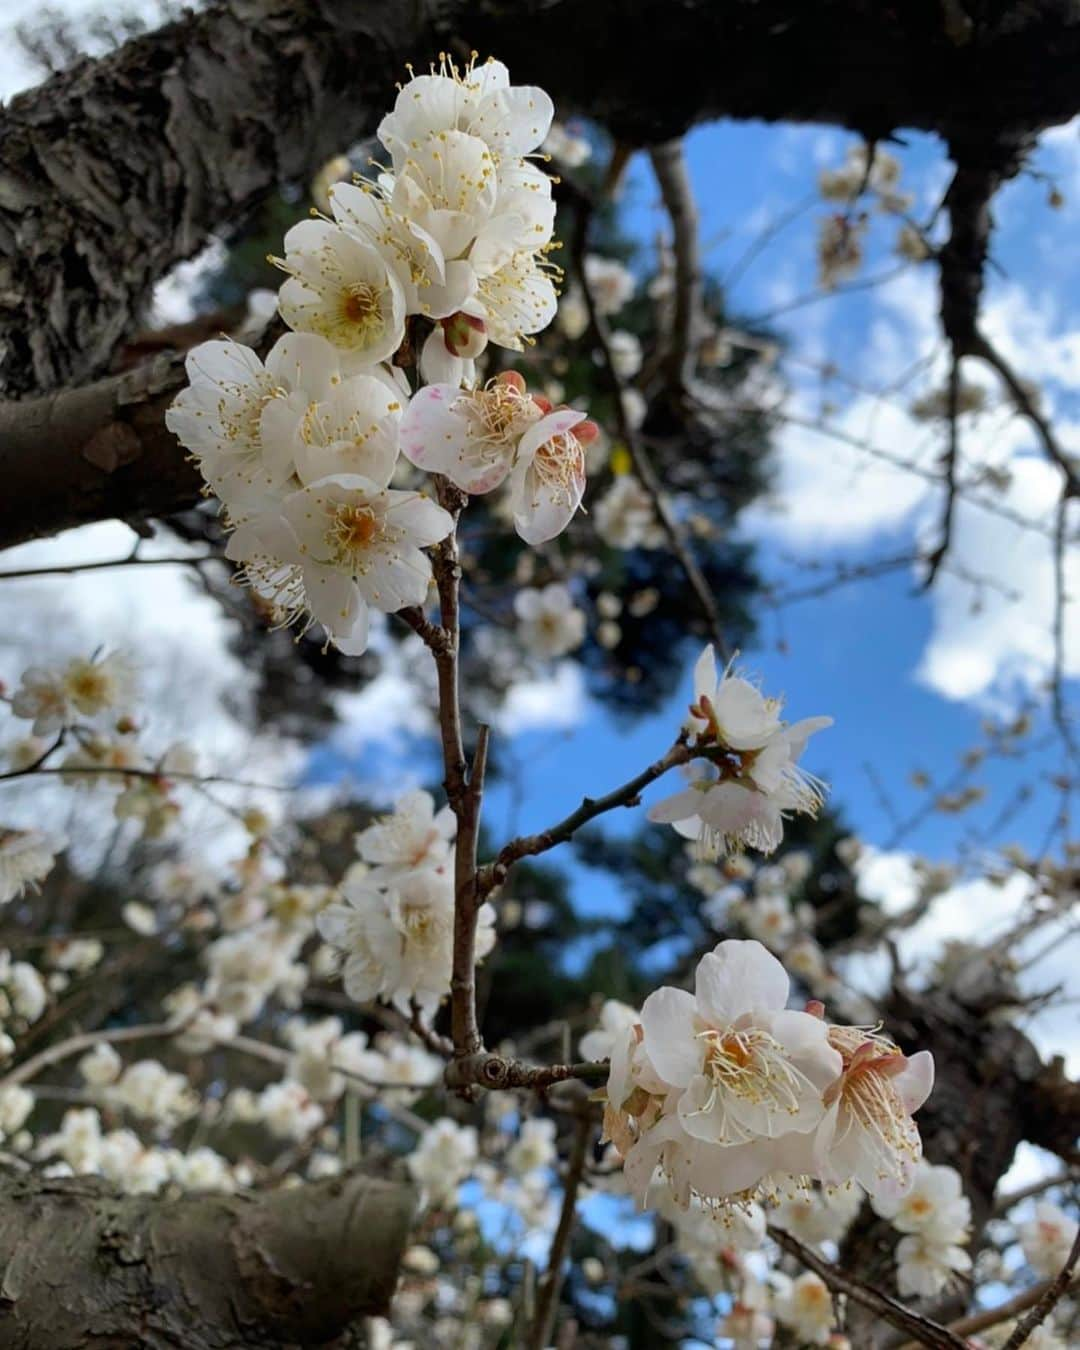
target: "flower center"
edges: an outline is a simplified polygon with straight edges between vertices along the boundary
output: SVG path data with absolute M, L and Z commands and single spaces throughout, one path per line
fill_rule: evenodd
M 330 529 L 330 536 L 336 561 L 355 567 L 360 564 L 372 546 L 385 536 L 385 524 L 370 506 L 343 504 L 336 509 Z
M 346 320 L 366 333 L 376 326 L 381 326 L 381 315 L 379 291 L 369 283 L 357 281 L 351 284 L 345 289 L 342 300 L 342 311 Z
M 749 1130 L 731 1115 L 727 1108 L 735 1098 L 744 1105 L 763 1108 L 770 1117 L 774 1114 L 797 1115 L 808 1080 L 789 1060 L 781 1044 L 767 1031 L 760 1027 L 730 1028 L 723 1029 L 707 1028 L 697 1033 L 704 1052 L 701 1072 L 711 1083 L 709 1094 L 696 1114 L 706 1114 L 718 1109 L 723 1118 L 720 1143 L 744 1142 L 760 1134 Z
M 575 436 L 571 431 L 555 435 L 537 449 L 533 462 L 534 471 L 541 482 L 557 496 L 569 501 L 585 473 L 584 453 Z

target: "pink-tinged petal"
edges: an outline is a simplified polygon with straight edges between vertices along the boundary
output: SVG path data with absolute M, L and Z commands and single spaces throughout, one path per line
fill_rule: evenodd
M 654 823 L 672 824 L 690 817 L 698 818 L 698 811 L 703 794 L 694 788 L 687 788 L 653 804 L 647 812 L 647 818 Z
M 907 1058 L 904 1069 L 892 1079 L 892 1086 L 896 1091 L 906 1111 L 911 1115 L 920 1108 L 928 1098 L 933 1088 L 935 1075 L 934 1061 L 931 1052 L 923 1050 Z
M 406 458 L 415 465 L 429 472 L 444 474 L 467 492 L 486 492 L 504 477 L 509 467 L 509 456 L 502 457 L 494 466 L 486 456 L 477 456 L 470 453 L 473 447 L 470 426 L 467 418 L 453 409 L 460 391 L 451 384 L 435 384 L 422 389 L 414 396 L 401 424 L 401 449 Z
M 686 1087 L 700 1068 L 702 1056 L 700 1045 L 696 1038 L 695 1000 L 687 991 L 663 986 L 646 998 L 640 1018 L 644 1034 L 643 1046 L 653 1067 L 663 1080 L 675 1086 Z
M 586 413 L 567 408 L 551 412 L 529 427 L 520 439 L 518 450 L 519 460 L 528 460 L 533 456 L 538 448 L 557 435 L 563 434 L 588 418 Z
M 721 943 L 698 964 L 695 987 L 698 1005 L 703 1016 L 718 1028 L 728 1025 L 744 1014 L 767 1012 L 783 1009 L 787 1001 L 790 983 L 783 966 L 761 943 L 753 940 L 729 940 Z

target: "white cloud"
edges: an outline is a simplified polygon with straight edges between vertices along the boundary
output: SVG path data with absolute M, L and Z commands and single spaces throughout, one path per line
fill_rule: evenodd
M 571 661 L 558 662 L 549 678 L 538 677 L 512 686 L 495 720 L 500 732 L 510 736 L 541 729 L 559 730 L 577 727 L 584 719 L 586 704 L 583 676 L 579 665 Z
M 951 560 L 988 584 L 980 587 L 948 570 L 940 574 L 932 589 L 932 631 L 916 671 L 918 680 L 950 699 L 998 702 L 1044 686 L 1054 658 L 1053 626 L 1055 593 L 1052 539 L 961 502 L 957 502 Z M 1015 456 L 1010 462 L 1011 484 L 1000 496 L 1001 502 L 1031 519 L 1047 519 L 1060 495 L 1060 473 L 1040 458 Z M 1066 676 L 1080 676 L 1080 613 L 1074 603 L 1066 609 L 1064 654 Z M 1080 553 L 1073 547 L 1066 559 L 1066 593 L 1080 598 Z

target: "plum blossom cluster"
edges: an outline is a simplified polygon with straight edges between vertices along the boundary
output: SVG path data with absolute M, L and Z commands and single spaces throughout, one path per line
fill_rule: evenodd
M 433 797 L 421 789 L 403 795 L 392 813 L 358 833 L 355 842 L 360 861 L 350 869 L 342 884 L 343 902 L 334 902 L 321 911 L 316 922 L 321 936 L 343 957 L 342 974 L 346 994 L 361 1003 L 380 998 L 408 1015 L 414 1003 L 427 1015 L 433 1014 L 449 991 L 453 948 L 454 901 L 453 842 L 457 824 L 449 807 L 436 811 Z M 478 912 L 476 956 L 481 960 L 495 945 L 494 908 L 485 902 Z
M 671 824 L 684 837 L 698 841 L 707 857 L 746 845 L 769 854 L 782 842 L 784 817 L 795 811 L 815 816 L 824 796 L 824 786 L 797 763 L 811 734 L 832 724 L 830 717 L 813 717 L 788 725 L 781 720 L 781 701 L 763 696 L 757 688 L 728 667 L 718 675 L 713 647 L 709 644 L 699 658 L 694 670 L 694 699 L 684 728 L 694 757 L 688 768 L 689 786 L 654 805 L 648 813 L 652 821 Z
M 118 821 L 134 821 L 145 839 L 159 839 L 173 829 L 182 809 L 174 791 L 178 781 L 194 777 L 197 766 L 192 750 L 181 741 L 154 753 L 144 745 L 135 712 L 137 691 L 135 666 L 123 652 L 74 658 L 56 667 L 31 666 L 23 672 L 18 686 L 7 701 L 15 718 L 30 722 L 30 733 L 4 748 L 11 773 L 29 774 L 43 768 L 61 771 L 64 782 L 82 789 L 114 790 L 113 811 Z M 0 831 L 0 903 L 5 903 L 40 884 L 65 842 L 56 834 L 34 829 Z
M 491 342 L 518 352 L 555 317 L 558 268 L 550 262 L 555 211 L 551 179 L 535 161 L 552 124 L 552 101 L 538 88 L 511 85 L 506 67 L 494 60 L 459 68 L 445 56 L 438 67 L 405 82 L 377 134 L 390 161 L 373 180 L 325 186 L 329 214 L 298 223 L 285 235 L 278 311 L 291 330 L 265 357 L 236 341 L 212 341 L 194 348 L 187 359 L 188 383 L 167 414 L 167 424 L 194 456 L 209 490 L 221 500 L 231 532 L 227 553 L 281 624 L 321 625 L 332 643 L 348 655 L 366 650 L 371 610 L 389 613 L 424 604 L 433 575 L 428 550 L 452 532 L 453 517 L 424 493 L 393 486 L 400 454 L 427 472 L 444 474 L 466 493 L 486 493 L 507 480 L 514 526 L 527 543 L 541 543 L 563 530 L 581 503 L 585 482 L 584 447 L 598 432 L 583 414 L 526 392 L 524 379 L 512 371 L 485 383 L 477 379 L 476 360 Z M 405 368 L 416 348 L 423 388 L 413 394 Z
M 933 1080 L 933 1058 L 924 1050 L 908 1058 L 877 1030 L 827 1023 L 820 1003 L 802 1011 L 788 1010 L 789 979 L 781 964 L 759 942 L 728 940 L 703 957 L 697 969 L 694 994 L 667 986 L 648 996 L 637 1020 L 614 1041 L 608 1078 L 604 1128 L 621 1155 L 628 1188 L 644 1206 L 653 1186 L 667 1186 L 680 1207 L 695 1199 L 712 1206 L 752 1197 L 779 1175 L 814 1178 L 832 1186 L 854 1181 L 878 1200 L 904 1196 L 911 1190 L 922 1153 L 920 1137 L 912 1116 L 929 1094 Z

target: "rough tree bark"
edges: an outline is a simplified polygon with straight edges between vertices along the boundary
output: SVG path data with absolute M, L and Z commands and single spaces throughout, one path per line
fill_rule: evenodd
M 411 1186 L 357 1173 L 254 1196 L 188 1196 L 167 1202 L 153 1197 L 118 1196 L 96 1178 L 49 1180 L 36 1176 L 0 1177 L 0 1346 L 7 1350 L 281 1350 L 331 1345 L 356 1318 L 387 1311 L 416 1198 Z
M 101 375 L 153 282 L 172 264 L 193 254 L 213 232 L 230 228 L 277 182 L 307 178 L 328 155 L 374 128 L 405 60 L 422 61 L 442 48 L 499 52 L 520 79 L 543 83 L 562 108 L 584 108 L 629 143 L 670 140 L 696 121 L 723 116 L 834 122 L 880 138 L 900 126 L 934 130 L 949 140 L 985 146 L 1068 119 L 1079 107 L 1080 7 L 1076 0 L 1029 0 L 1029 4 L 919 0 L 900 5 L 828 0 L 804 7 L 787 0 L 635 0 L 421 0 L 395 6 L 372 0 L 231 0 L 129 43 L 113 56 L 82 62 L 12 101 L 0 120 L 0 385 L 18 396 Z M 618 60 L 610 60 L 612 34 L 618 35 Z
M 0 386 L 16 397 L 46 395 L 102 376 L 157 278 L 217 233 L 230 231 L 278 182 L 307 178 L 331 152 L 375 129 L 397 70 L 440 49 L 497 51 L 522 79 L 543 83 L 563 109 L 585 109 L 629 144 L 664 142 L 698 121 L 723 116 L 832 122 L 879 138 L 902 126 L 934 130 L 994 177 L 1014 170 L 1016 150 L 1040 128 L 1069 119 L 1080 106 L 1074 73 L 1080 53 L 1080 0 L 1032 0 L 1026 5 L 920 0 L 899 7 L 830 0 L 805 8 L 784 0 L 635 0 L 423 0 L 392 6 L 366 0 L 230 0 L 131 42 L 109 57 L 83 61 L 15 99 L 0 117 Z M 142 377 L 145 411 L 130 396 L 138 380 L 8 409 L 0 423 L 6 501 L 0 503 L 0 546 L 115 514 L 164 514 L 196 501 L 197 484 L 157 422 L 172 389 L 160 364 Z M 965 299 L 978 287 L 977 269 L 968 268 Z M 619 35 L 619 61 L 607 60 L 613 31 Z

